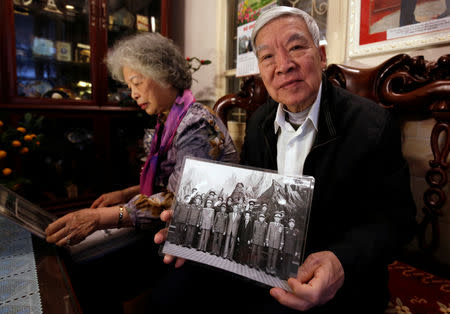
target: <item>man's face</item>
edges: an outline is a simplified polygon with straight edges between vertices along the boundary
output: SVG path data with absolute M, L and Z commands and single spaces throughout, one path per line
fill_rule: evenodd
M 273 20 L 264 26 L 258 33 L 255 40 L 258 63 L 261 77 L 268 92 L 274 100 L 287 106 L 288 110 L 292 112 L 299 112 L 311 106 L 317 96 L 322 77 L 322 70 L 326 65 L 325 47 L 318 48 L 314 44 L 313 39 L 305 23 L 302 18 L 293 16 L 282 16 Z

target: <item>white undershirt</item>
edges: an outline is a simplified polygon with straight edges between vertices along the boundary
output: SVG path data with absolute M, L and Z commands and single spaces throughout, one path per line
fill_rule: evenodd
M 279 173 L 285 175 L 303 175 L 303 168 L 306 157 L 310 151 L 316 136 L 318 129 L 318 119 L 321 96 L 322 85 L 321 83 L 316 99 L 311 107 L 302 112 L 296 113 L 285 112 L 284 105 L 279 103 L 274 125 L 274 130 L 276 134 L 280 129 L 277 142 L 277 164 Z M 290 115 L 288 120 L 297 125 L 301 124 L 296 131 L 286 119 L 286 114 Z

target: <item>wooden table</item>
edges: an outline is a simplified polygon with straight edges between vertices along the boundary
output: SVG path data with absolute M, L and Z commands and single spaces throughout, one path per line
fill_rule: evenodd
M 37 237 L 33 236 L 32 239 L 39 285 L 39 290 L 41 298 L 41 302 L 43 313 L 54 314 L 54 313 L 63 314 L 77 314 L 82 313 L 81 309 L 75 294 L 68 274 L 64 264 L 60 256 L 59 250 L 54 246 Z

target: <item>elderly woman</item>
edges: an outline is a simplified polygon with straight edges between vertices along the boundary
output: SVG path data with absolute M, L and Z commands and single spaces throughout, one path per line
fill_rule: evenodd
M 158 115 L 157 123 L 149 154 L 143 168 L 140 178 L 140 185 L 104 194 L 94 201 L 91 207 L 67 214 L 49 225 L 46 230 L 47 241 L 59 245 L 72 245 L 78 243 L 97 230 L 124 226 L 129 227 L 144 228 L 159 216 L 160 212 L 170 206 L 180 174 L 184 156 L 192 156 L 227 162 L 238 162 L 237 152 L 224 124 L 216 117 L 210 109 L 196 102 L 191 90 L 192 78 L 186 60 L 172 41 L 156 33 L 141 33 L 117 42 L 107 56 L 106 63 L 113 78 L 129 86 L 132 97 L 140 108 L 150 115 Z

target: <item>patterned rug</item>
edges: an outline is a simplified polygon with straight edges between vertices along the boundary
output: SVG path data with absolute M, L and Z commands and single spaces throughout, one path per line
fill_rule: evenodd
M 389 288 L 391 292 L 391 298 L 388 309 L 384 313 L 409 314 L 417 314 L 450 313 L 450 280 L 441 278 L 401 262 L 396 261 L 389 266 L 390 279 L 389 280 Z

